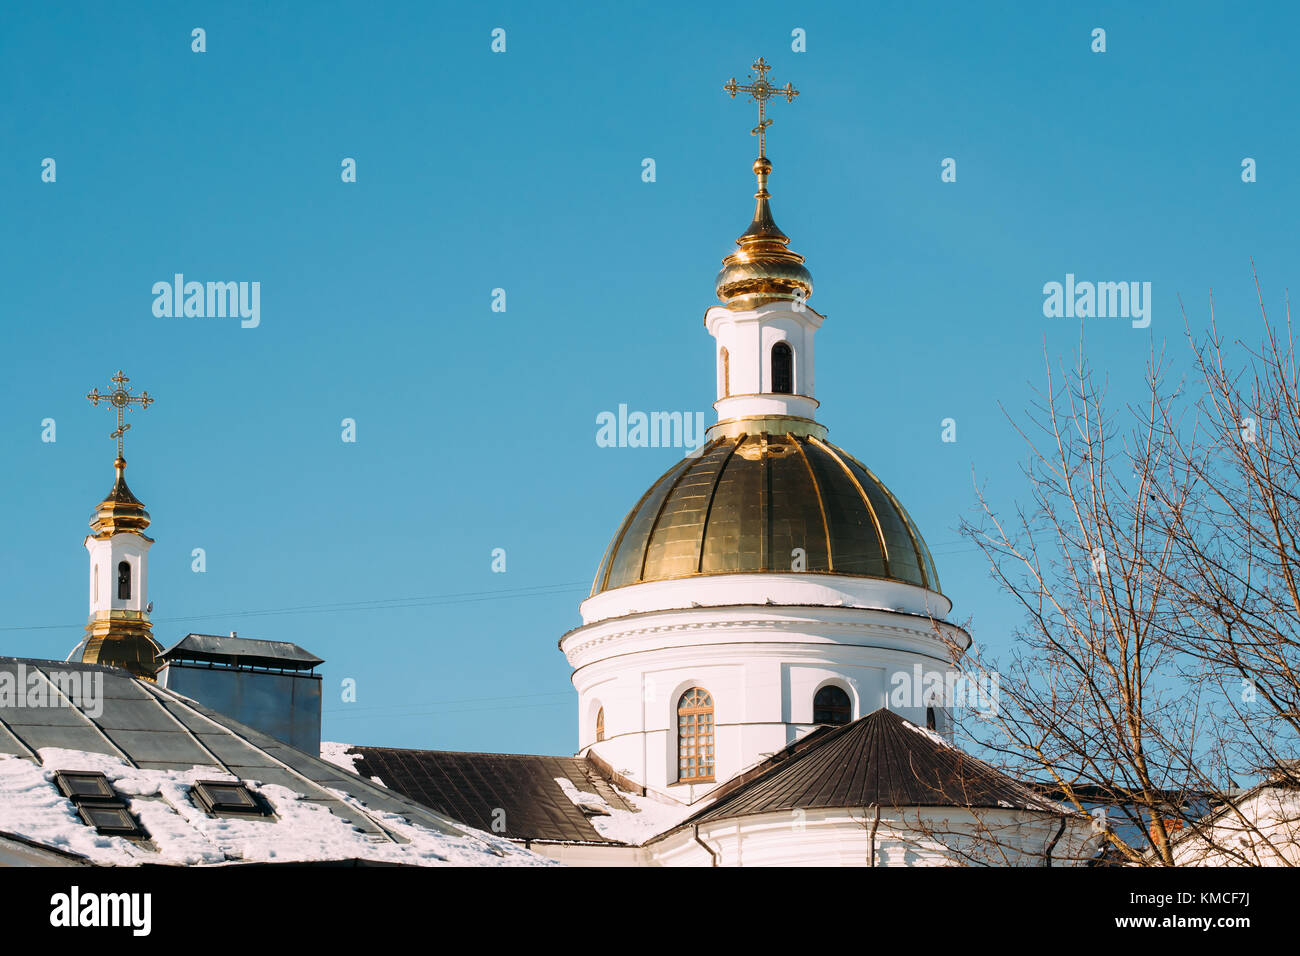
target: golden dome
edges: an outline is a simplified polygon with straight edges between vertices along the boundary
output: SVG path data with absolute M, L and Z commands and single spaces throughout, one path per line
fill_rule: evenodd
M 599 567 L 591 594 L 639 583 L 714 574 L 794 571 L 794 549 L 805 551 L 803 573 L 823 573 L 888 579 L 940 591 L 938 577 L 928 549 L 902 505 L 869 470 L 849 454 L 813 434 L 788 433 L 718 434 L 697 455 L 678 463 L 653 484 L 622 523 Z
M 754 163 L 754 171 L 758 178 L 755 213 L 749 228 L 737 240 L 739 248 L 724 260 L 724 266 L 717 276 L 715 287 L 719 299 L 738 308 L 749 308 L 773 299 L 807 299 L 813 291 L 812 275 L 804 265 L 804 257 L 788 249 L 789 238 L 775 225 L 770 208 L 767 179 L 773 165 L 761 155 Z
M 120 456 L 115 460 L 116 480 L 107 497 L 97 506 L 90 523 L 95 538 L 107 538 L 117 533 L 132 532 L 144 537 L 143 533 L 150 523 L 150 517 L 143 505 L 131 492 L 124 479 L 125 460 Z

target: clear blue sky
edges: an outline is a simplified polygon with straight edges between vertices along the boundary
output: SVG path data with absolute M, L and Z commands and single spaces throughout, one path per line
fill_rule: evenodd
M 1020 446 L 997 406 L 1023 411 L 1042 376 L 1042 353 L 1072 350 L 1079 323 L 1043 317 L 1043 283 L 1065 278 L 1151 281 L 1154 321 L 1144 332 L 1114 318 L 1086 322 L 1087 347 L 1120 398 L 1137 390 L 1149 343 L 1180 339 L 1179 293 L 1200 322 L 1212 287 L 1228 332 L 1256 336 L 1251 255 L 1275 306 L 1297 269 L 1296 15 L 1279 4 L 819 4 L 752 3 L 592 5 L 310 4 L 114 4 L 6 5 L 0 16 L 0 314 L 5 332 L 2 384 L 6 516 L 0 654 L 62 658 L 80 638 L 86 612 L 86 518 L 112 482 L 111 416 L 83 398 L 120 367 L 158 399 L 128 434 L 129 483 L 154 517 L 150 573 L 156 635 L 167 645 L 193 630 L 297 642 L 327 659 L 325 737 L 357 743 L 488 751 L 572 752 L 576 705 L 557 638 L 578 622 L 577 606 L 620 519 L 680 451 L 596 447 L 596 414 L 617 408 L 712 411 L 713 346 L 701 323 L 717 268 L 752 212 L 753 109 L 720 90 L 761 54 L 803 94 L 774 108 L 769 144 L 775 215 L 817 280 L 812 304 L 829 317 L 818 338 L 818 395 L 832 438 L 869 464 L 907 506 L 934 550 L 944 588 L 980 643 L 1002 652 L 1016 617 L 954 528 L 973 503 L 972 473 L 1003 503 L 1024 497 Z M 261 327 L 226 319 L 155 318 L 151 285 L 180 271 L 193 279 L 261 282 Z M 339 681 L 357 679 L 359 702 L 339 703 Z M 958 442 L 940 442 L 940 420 L 957 418 Z M 340 182 L 342 158 L 357 159 L 358 183 Z M 940 183 L 942 158 L 957 159 L 958 182 Z M 207 29 L 207 53 L 191 53 L 191 28 Z M 489 51 L 492 28 L 507 29 L 507 53 Z M 1107 29 L 1107 53 L 1090 52 L 1092 28 Z M 507 573 L 490 572 L 494 547 L 507 549 Z M 342 418 L 357 420 L 357 443 L 340 441 Z M 40 182 L 43 158 L 57 160 L 57 183 Z M 1240 181 L 1246 156 L 1258 161 L 1258 183 Z M 490 311 L 494 287 L 507 289 L 507 312 Z M 807 53 L 791 52 L 793 28 L 807 30 Z M 57 420 L 57 443 L 41 442 L 43 418 Z M 641 182 L 642 158 L 656 159 L 657 182 Z M 207 573 L 190 571 L 194 547 L 206 549 Z

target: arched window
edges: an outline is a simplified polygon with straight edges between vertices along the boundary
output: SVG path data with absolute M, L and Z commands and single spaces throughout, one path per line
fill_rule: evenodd
M 96 563 L 93 568 L 92 578 L 93 582 L 93 600 L 97 605 L 99 598 L 99 586 L 98 567 Z
M 710 694 L 701 687 L 691 687 L 680 697 L 677 710 L 678 722 L 679 782 L 713 781 L 714 777 L 714 706 Z
M 597 742 L 605 740 L 605 716 L 603 706 L 597 710 L 595 725 L 595 738 Z
M 722 347 L 720 354 L 723 388 L 723 397 L 729 397 L 729 354 L 727 349 Z
M 936 711 L 934 707 L 931 706 L 926 708 L 926 728 L 931 731 L 936 731 L 937 727 Z
M 848 695 L 841 687 L 827 684 L 816 693 L 813 705 L 813 722 L 819 724 L 843 725 L 851 722 L 852 708 L 851 701 Z
M 131 596 L 131 568 L 128 562 L 124 561 L 119 563 L 118 568 L 118 598 L 121 600 L 128 600 Z
M 793 390 L 793 356 L 791 348 L 786 342 L 779 342 L 772 346 L 771 355 L 771 372 L 772 392 L 782 394 L 791 394 Z

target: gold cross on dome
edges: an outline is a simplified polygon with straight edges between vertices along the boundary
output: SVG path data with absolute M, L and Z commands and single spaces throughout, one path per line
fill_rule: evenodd
M 116 411 L 117 429 L 109 436 L 117 440 L 117 458 L 123 458 L 123 436 L 131 426 L 123 420 L 124 412 L 137 404 L 142 410 L 156 401 L 145 391 L 133 396 L 128 385 L 129 380 L 120 369 L 112 379 L 114 388 L 109 392 L 101 394 L 96 387 L 86 396 L 93 406 L 97 406 L 102 401 L 109 403 Z
M 765 133 L 772 120 L 766 117 L 766 102 L 773 97 L 784 96 L 791 104 L 799 92 L 788 82 L 784 88 L 774 87 L 765 76 L 771 67 L 761 57 L 752 65 L 751 82 L 747 84 L 738 84 L 734 76 L 724 86 L 724 90 L 734 99 L 737 93 L 748 93 L 751 101 L 757 102 L 759 107 L 759 124 L 751 130 L 751 135 L 758 135 L 760 139 L 759 157 L 765 157 Z

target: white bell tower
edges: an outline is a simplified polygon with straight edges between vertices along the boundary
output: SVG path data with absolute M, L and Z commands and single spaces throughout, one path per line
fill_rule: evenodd
M 110 521 L 111 516 L 97 511 L 92 521 L 92 533 L 84 540 L 90 561 L 89 611 L 91 621 L 101 616 L 107 617 L 114 611 L 131 612 L 144 617 L 147 613 L 147 554 L 154 540 L 141 533 L 148 523 L 147 512 L 141 512 L 144 524 L 130 530 L 120 530 L 121 514 L 116 515 L 118 521 Z M 125 460 L 119 459 L 115 463 L 118 477 L 113 492 L 130 494 L 124 479 Z M 109 497 L 100 507 L 114 499 L 111 492 Z
M 746 232 L 737 239 L 738 249 L 726 258 L 716 281 L 717 296 L 726 304 L 708 308 L 704 325 L 716 342 L 718 424 L 722 425 L 742 419 L 787 418 L 812 422 L 815 418 L 814 336 L 825 318 L 806 303 L 814 287 L 803 257 L 788 248 L 789 240 L 773 222 L 766 183 L 773 165 L 761 155 L 752 166 L 758 181 L 754 218 Z
M 149 514 L 127 486 L 124 474 L 126 462 L 122 454 L 122 439 L 130 426 L 123 421 L 123 413 L 134 406 L 146 408 L 155 401 L 145 392 L 132 396 L 126 376 L 120 371 L 112 379 L 115 387 L 105 395 L 94 389 L 87 397 L 94 406 L 106 401 L 117 413 L 117 429 L 111 434 L 117 441 L 118 453 L 114 463 L 116 475 L 114 485 L 105 499 L 98 504 L 90 522 L 91 532 L 84 541 L 89 555 L 89 617 L 84 638 L 68 659 L 123 667 L 139 677 L 153 679 L 158 669 L 157 655 L 162 650 L 152 637 L 148 597 L 148 552 L 154 541 L 144 533 L 150 524 Z

